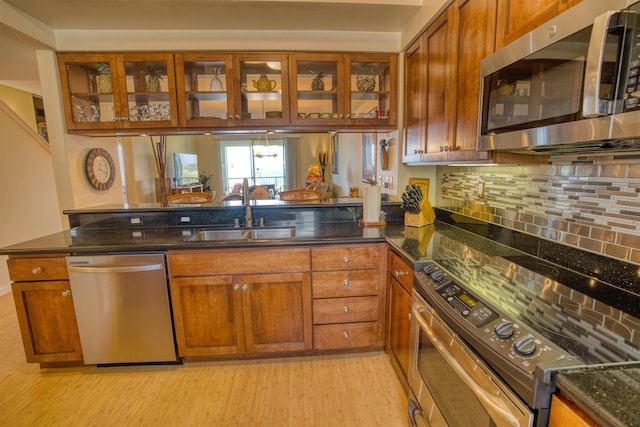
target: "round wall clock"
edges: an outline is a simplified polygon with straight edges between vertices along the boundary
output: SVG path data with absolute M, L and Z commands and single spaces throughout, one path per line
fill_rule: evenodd
M 98 190 L 103 191 L 109 189 L 112 185 L 115 179 L 115 164 L 109 152 L 102 148 L 93 148 L 88 153 L 84 162 L 84 169 L 86 177 L 91 185 Z

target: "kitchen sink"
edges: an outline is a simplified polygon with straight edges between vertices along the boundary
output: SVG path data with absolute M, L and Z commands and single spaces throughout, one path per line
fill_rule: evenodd
M 249 241 L 264 240 L 283 240 L 295 237 L 295 227 L 286 227 L 284 228 L 266 228 L 244 229 L 202 230 L 186 239 L 189 241 L 230 241 L 245 240 Z

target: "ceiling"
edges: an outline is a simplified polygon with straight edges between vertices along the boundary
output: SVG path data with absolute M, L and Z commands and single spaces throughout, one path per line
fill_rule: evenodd
M 10 7 L 35 19 L 37 24 L 54 33 L 60 30 L 284 30 L 390 32 L 401 33 L 422 6 L 423 0 L 336 0 L 320 1 L 298 0 L 65 0 L 0 0 L 0 6 Z M 4 52 L 0 60 L 0 81 L 27 80 L 38 80 L 38 75 L 35 50 L 42 49 L 46 45 L 15 30 L 10 24 L 2 23 L 0 17 L 0 51 Z

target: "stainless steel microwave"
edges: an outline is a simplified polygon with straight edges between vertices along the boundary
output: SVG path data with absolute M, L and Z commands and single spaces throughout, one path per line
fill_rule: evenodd
M 478 150 L 491 150 L 527 151 L 533 153 L 572 152 L 588 152 L 606 150 L 640 150 L 640 2 L 624 0 L 585 0 L 547 23 L 484 59 L 481 64 L 482 75 L 480 105 Z

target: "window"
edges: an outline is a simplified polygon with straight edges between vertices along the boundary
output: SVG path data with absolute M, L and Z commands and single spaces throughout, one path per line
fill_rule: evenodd
M 224 193 L 239 192 L 244 178 L 249 178 L 250 186 L 262 185 L 268 188 L 274 195 L 284 189 L 286 181 L 286 151 L 284 142 L 280 140 L 269 140 L 267 144 L 261 140 L 221 141 L 221 157 L 223 173 L 222 182 Z

